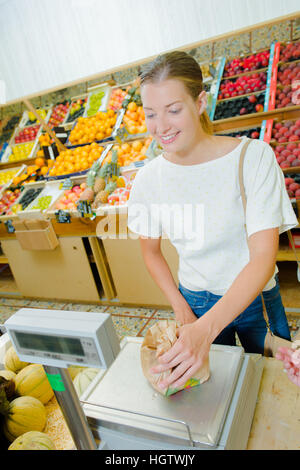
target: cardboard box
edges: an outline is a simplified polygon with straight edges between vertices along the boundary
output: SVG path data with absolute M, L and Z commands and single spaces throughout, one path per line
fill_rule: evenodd
M 59 242 L 52 226 L 50 222 L 45 221 L 41 220 L 30 220 L 23 222 L 25 229 L 19 230 L 16 229 L 15 234 L 17 239 L 24 250 L 53 250 L 58 246 Z

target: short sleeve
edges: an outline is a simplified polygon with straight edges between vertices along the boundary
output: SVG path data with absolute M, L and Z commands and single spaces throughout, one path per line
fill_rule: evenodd
M 156 192 L 153 187 L 153 181 L 155 181 L 154 174 L 149 176 L 150 168 L 143 167 L 135 177 L 128 202 L 128 221 L 127 223 L 129 230 L 139 235 L 151 238 L 159 238 L 162 233 L 159 211 L 159 206 L 155 201 L 155 196 Z
M 298 222 L 285 187 L 284 175 L 278 164 L 274 153 L 271 146 L 265 142 L 257 141 L 252 141 L 246 153 L 244 169 L 245 190 L 247 199 L 246 214 L 246 223 L 248 236 L 259 231 L 278 227 L 280 234 L 298 225 Z

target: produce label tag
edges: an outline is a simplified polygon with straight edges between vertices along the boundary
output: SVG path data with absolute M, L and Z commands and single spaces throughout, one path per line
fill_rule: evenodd
M 61 185 L 61 188 L 59 189 L 67 190 L 72 189 L 74 184 L 73 185 L 73 181 L 69 178 L 65 180 L 64 181 Z
M 69 212 L 63 210 L 59 210 L 55 212 L 55 216 L 58 223 L 71 223 L 71 216 Z
M 48 379 L 51 386 L 54 391 L 65 391 L 65 387 L 61 377 L 60 374 L 52 374 L 46 373 Z
M 77 204 L 77 208 L 78 212 L 82 215 L 80 216 L 84 218 L 90 218 L 92 221 L 96 216 L 96 215 L 93 211 L 90 202 L 86 201 L 79 201 Z
M 15 229 L 13 225 L 11 220 L 8 220 L 4 222 L 4 223 L 6 227 L 7 232 L 10 233 L 14 233 L 15 231 Z

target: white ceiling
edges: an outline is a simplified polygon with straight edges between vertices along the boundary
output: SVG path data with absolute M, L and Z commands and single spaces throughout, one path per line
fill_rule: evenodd
M 6 102 L 66 84 L 76 80 L 107 71 L 119 66 L 137 61 L 167 50 L 186 45 L 295 12 L 299 9 L 299 0 L 0 0 L 0 82 L 4 80 L 6 93 Z

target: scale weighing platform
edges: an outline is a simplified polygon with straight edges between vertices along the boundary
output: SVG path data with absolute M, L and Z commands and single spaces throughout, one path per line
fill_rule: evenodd
M 13 315 L 5 322 L 6 330 L 21 360 L 43 364 L 75 443 L 77 449 L 134 450 L 159 450 L 172 449 L 177 450 L 246 449 L 263 368 L 263 359 L 260 355 L 245 354 L 243 348 L 217 345 L 211 345 L 210 356 L 211 377 L 208 382 L 165 398 L 152 388 L 143 374 L 140 359 L 140 350 L 143 338 L 125 337 L 120 344 L 109 314 L 102 313 L 61 311 L 23 308 Z M 78 364 L 89 367 L 99 367 L 99 373 L 79 400 L 66 367 L 72 364 Z

